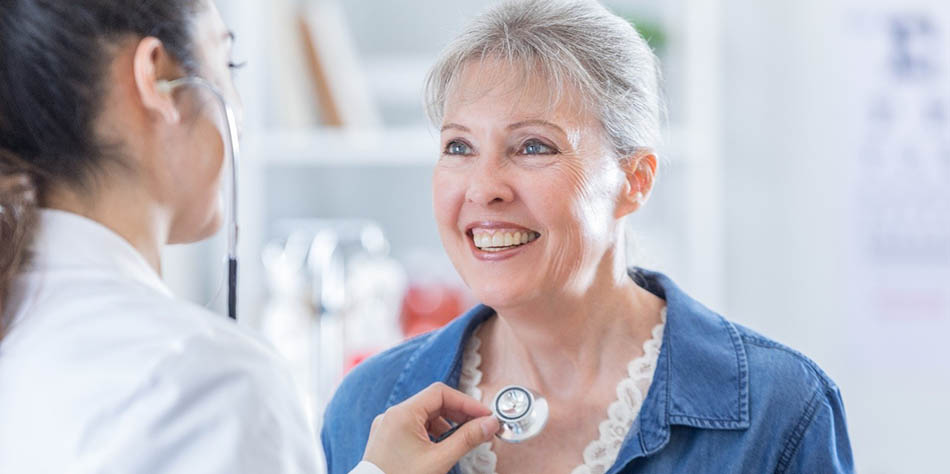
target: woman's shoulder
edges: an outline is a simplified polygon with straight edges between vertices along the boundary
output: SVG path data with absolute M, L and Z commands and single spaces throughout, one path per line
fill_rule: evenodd
M 833 460 L 847 464 L 850 454 L 843 399 L 838 385 L 815 361 L 798 351 L 740 325 L 736 325 L 745 349 L 749 378 L 749 401 L 750 419 L 753 430 L 772 431 L 778 429 L 783 437 L 780 459 L 782 463 L 794 463 L 801 445 L 809 445 L 804 451 L 821 454 L 834 454 L 843 458 Z
M 843 399 L 839 387 L 817 363 L 800 352 L 740 325 L 735 325 L 739 332 L 745 350 L 749 376 L 750 431 L 766 438 L 781 439 L 781 443 L 775 445 L 778 467 L 776 472 L 853 472 L 853 464 Z
M 805 391 L 811 393 L 815 391 L 828 392 L 836 391 L 838 387 L 828 374 L 813 360 L 799 351 L 739 324 L 732 323 L 737 329 L 745 350 L 750 378 L 755 380 L 768 381 L 767 385 L 777 392 L 793 393 L 799 391 Z
M 836 384 L 815 362 L 800 352 L 729 320 L 690 297 L 669 278 L 661 273 L 635 268 L 629 274 L 645 289 L 666 299 L 669 312 L 666 331 L 668 339 L 672 339 L 677 349 L 671 352 L 676 360 L 675 365 L 683 369 L 681 380 L 686 380 L 689 372 L 698 370 L 720 386 L 727 392 L 734 392 L 737 384 L 741 400 L 746 399 L 745 390 L 753 408 L 785 403 L 786 408 L 797 402 L 808 402 L 815 394 L 832 395 L 838 392 Z

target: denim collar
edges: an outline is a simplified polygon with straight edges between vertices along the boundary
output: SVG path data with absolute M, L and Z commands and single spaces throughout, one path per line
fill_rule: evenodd
M 738 330 L 731 323 L 688 296 L 664 274 L 635 268 L 628 273 L 638 284 L 667 302 L 667 319 L 661 348 L 653 381 L 638 418 L 624 442 L 616 464 L 609 472 L 615 472 L 632 459 L 657 452 L 669 441 L 671 424 L 714 430 L 735 430 L 749 428 L 749 395 L 747 358 Z M 457 388 L 459 382 L 464 344 L 479 325 L 496 313 L 490 308 L 480 304 L 434 334 L 428 336 L 410 357 L 394 387 L 387 406 L 393 405 L 420 391 L 435 380 Z

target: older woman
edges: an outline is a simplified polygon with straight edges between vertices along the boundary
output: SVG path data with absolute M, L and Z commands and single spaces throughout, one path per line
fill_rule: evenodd
M 660 117 L 656 59 L 632 26 L 593 1 L 528 0 L 504 3 L 482 15 L 448 48 L 431 72 L 428 88 L 431 115 L 441 129 L 442 153 L 433 176 L 435 213 L 445 249 L 463 279 L 482 303 L 439 331 L 417 338 L 362 364 L 344 382 L 327 412 L 323 439 L 332 474 L 358 464 L 373 418 L 427 384 L 442 381 L 488 403 L 496 392 L 511 383 L 530 387 L 548 399 L 550 417 L 539 436 L 517 445 L 494 439 L 466 456 L 455 469 L 463 473 L 746 472 L 848 472 L 853 467 L 842 402 L 836 385 L 812 362 L 796 352 L 730 322 L 691 299 L 663 274 L 625 267 L 624 219 L 645 205 L 658 170 L 655 153 Z

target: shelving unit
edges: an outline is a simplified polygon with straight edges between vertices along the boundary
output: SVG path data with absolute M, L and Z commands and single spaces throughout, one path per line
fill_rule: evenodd
M 266 132 L 248 137 L 246 146 L 248 159 L 270 166 L 385 166 L 431 165 L 438 156 L 438 134 L 424 127 L 405 127 L 374 130 L 345 130 L 324 128 L 309 130 Z
M 273 41 L 287 38 L 286 32 L 275 34 L 281 19 L 273 17 L 292 11 L 283 1 L 274 6 L 248 0 L 234 0 L 222 6 L 223 15 L 239 36 L 237 56 L 249 60 L 250 67 L 237 78 L 247 109 L 240 195 L 242 230 L 239 251 L 242 257 L 241 308 L 244 314 L 253 314 L 260 306 L 267 291 L 259 256 L 274 220 L 273 209 L 308 209 L 312 212 L 327 212 L 320 204 L 334 202 L 364 217 L 375 213 L 374 204 L 410 195 L 412 202 L 396 216 L 381 215 L 384 230 L 404 226 L 435 233 L 426 184 L 438 151 L 438 133 L 425 124 L 420 97 L 425 71 L 443 44 L 475 13 L 485 7 L 460 0 L 433 2 L 432 13 L 452 11 L 455 16 L 417 16 L 388 22 L 389 30 L 358 24 L 351 25 L 371 91 L 381 109 L 386 125 L 378 130 L 344 131 L 301 125 L 299 112 L 306 104 L 287 104 L 296 111 L 294 123 L 284 123 L 279 98 L 289 96 L 286 88 L 300 82 L 300 68 L 284 66 L 291 48 Z M 641 6 L 666 29 L 667 45 L 664 66 L 671 114 L 662 156 L 665 169 L 649 206 L 632 220 L 632 226 L 645 243 L 646 264 L 670 273 L 688 290 L 715 309 L 723 305 L 722 179 L 719 152 L 719 41 L 718 1 L 681 0 L 660 5 L 650 2 L 606 2 L 608 6 L 622 7 L 628 12 Z M 374 18 L 374 7 L 388 11 L 393 8 L 363 0 L 344 4 L 354 23 Z M 193 267 L 213 263 L 216 258 L 188 256 L 172 263 Z M 323 189 L 356 178 L 345 186 L 353 196 L 327 196 Z M 422 240 L 430 252 L 442 253 L 436 237 Z M 372 186 L 358 181 L 360 175 L 375 176 Z M 300 178 L 291 185 L 274 181 L 288 176 Z M 433 32 L 424 41 L 417 31 L 421 27 Z M 402 27 L 413 42 L 399 41 Z M 400 190 L 409 183 L 414 187 L 410 194 Z M 387 172 L 399 178 L 387 182 Z

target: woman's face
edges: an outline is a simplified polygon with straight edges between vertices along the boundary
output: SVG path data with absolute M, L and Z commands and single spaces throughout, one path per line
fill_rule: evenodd
M 626 178 L 615 155 L 607 145 L 603 128 L 583 104 L 576 89 L 564 89 L 559 102 L 552 104 L 551 91 L 543 77 L 523 77 L 522 71 L 494 61 L 468 64 L 446 101 L 441 134 L 442 154 L 433 174 L 434 210 L 444 247 L 463 279 L 482 302 L 497 309 L 528 303 L 559 294 L 586 292 L 619 242 L 621 219 L 618 206 Z
M 166 184 L 172 187 L 167 194 L 173 213 L 169 243 L 193 242 L 209 237 L 220 227 L 222 210 L 219 194 L 222 176 L 228 165 L 225 161 L 227 126 L 223 111 L 212 93 L 202 87 L 184 86 L 175 91 L 181 108 L 181 119 L 174 138 L 169 143 Z M 208 6 L 196 15 L 194 27 L 195 53 L 199 68 L 198 75 L 212 84 L 224 95 L 238 119 L 242 115 L 242 105 L 232 79 L 232 48 L 233 36 L 224 23 L 217 9 L 211 1 Z

